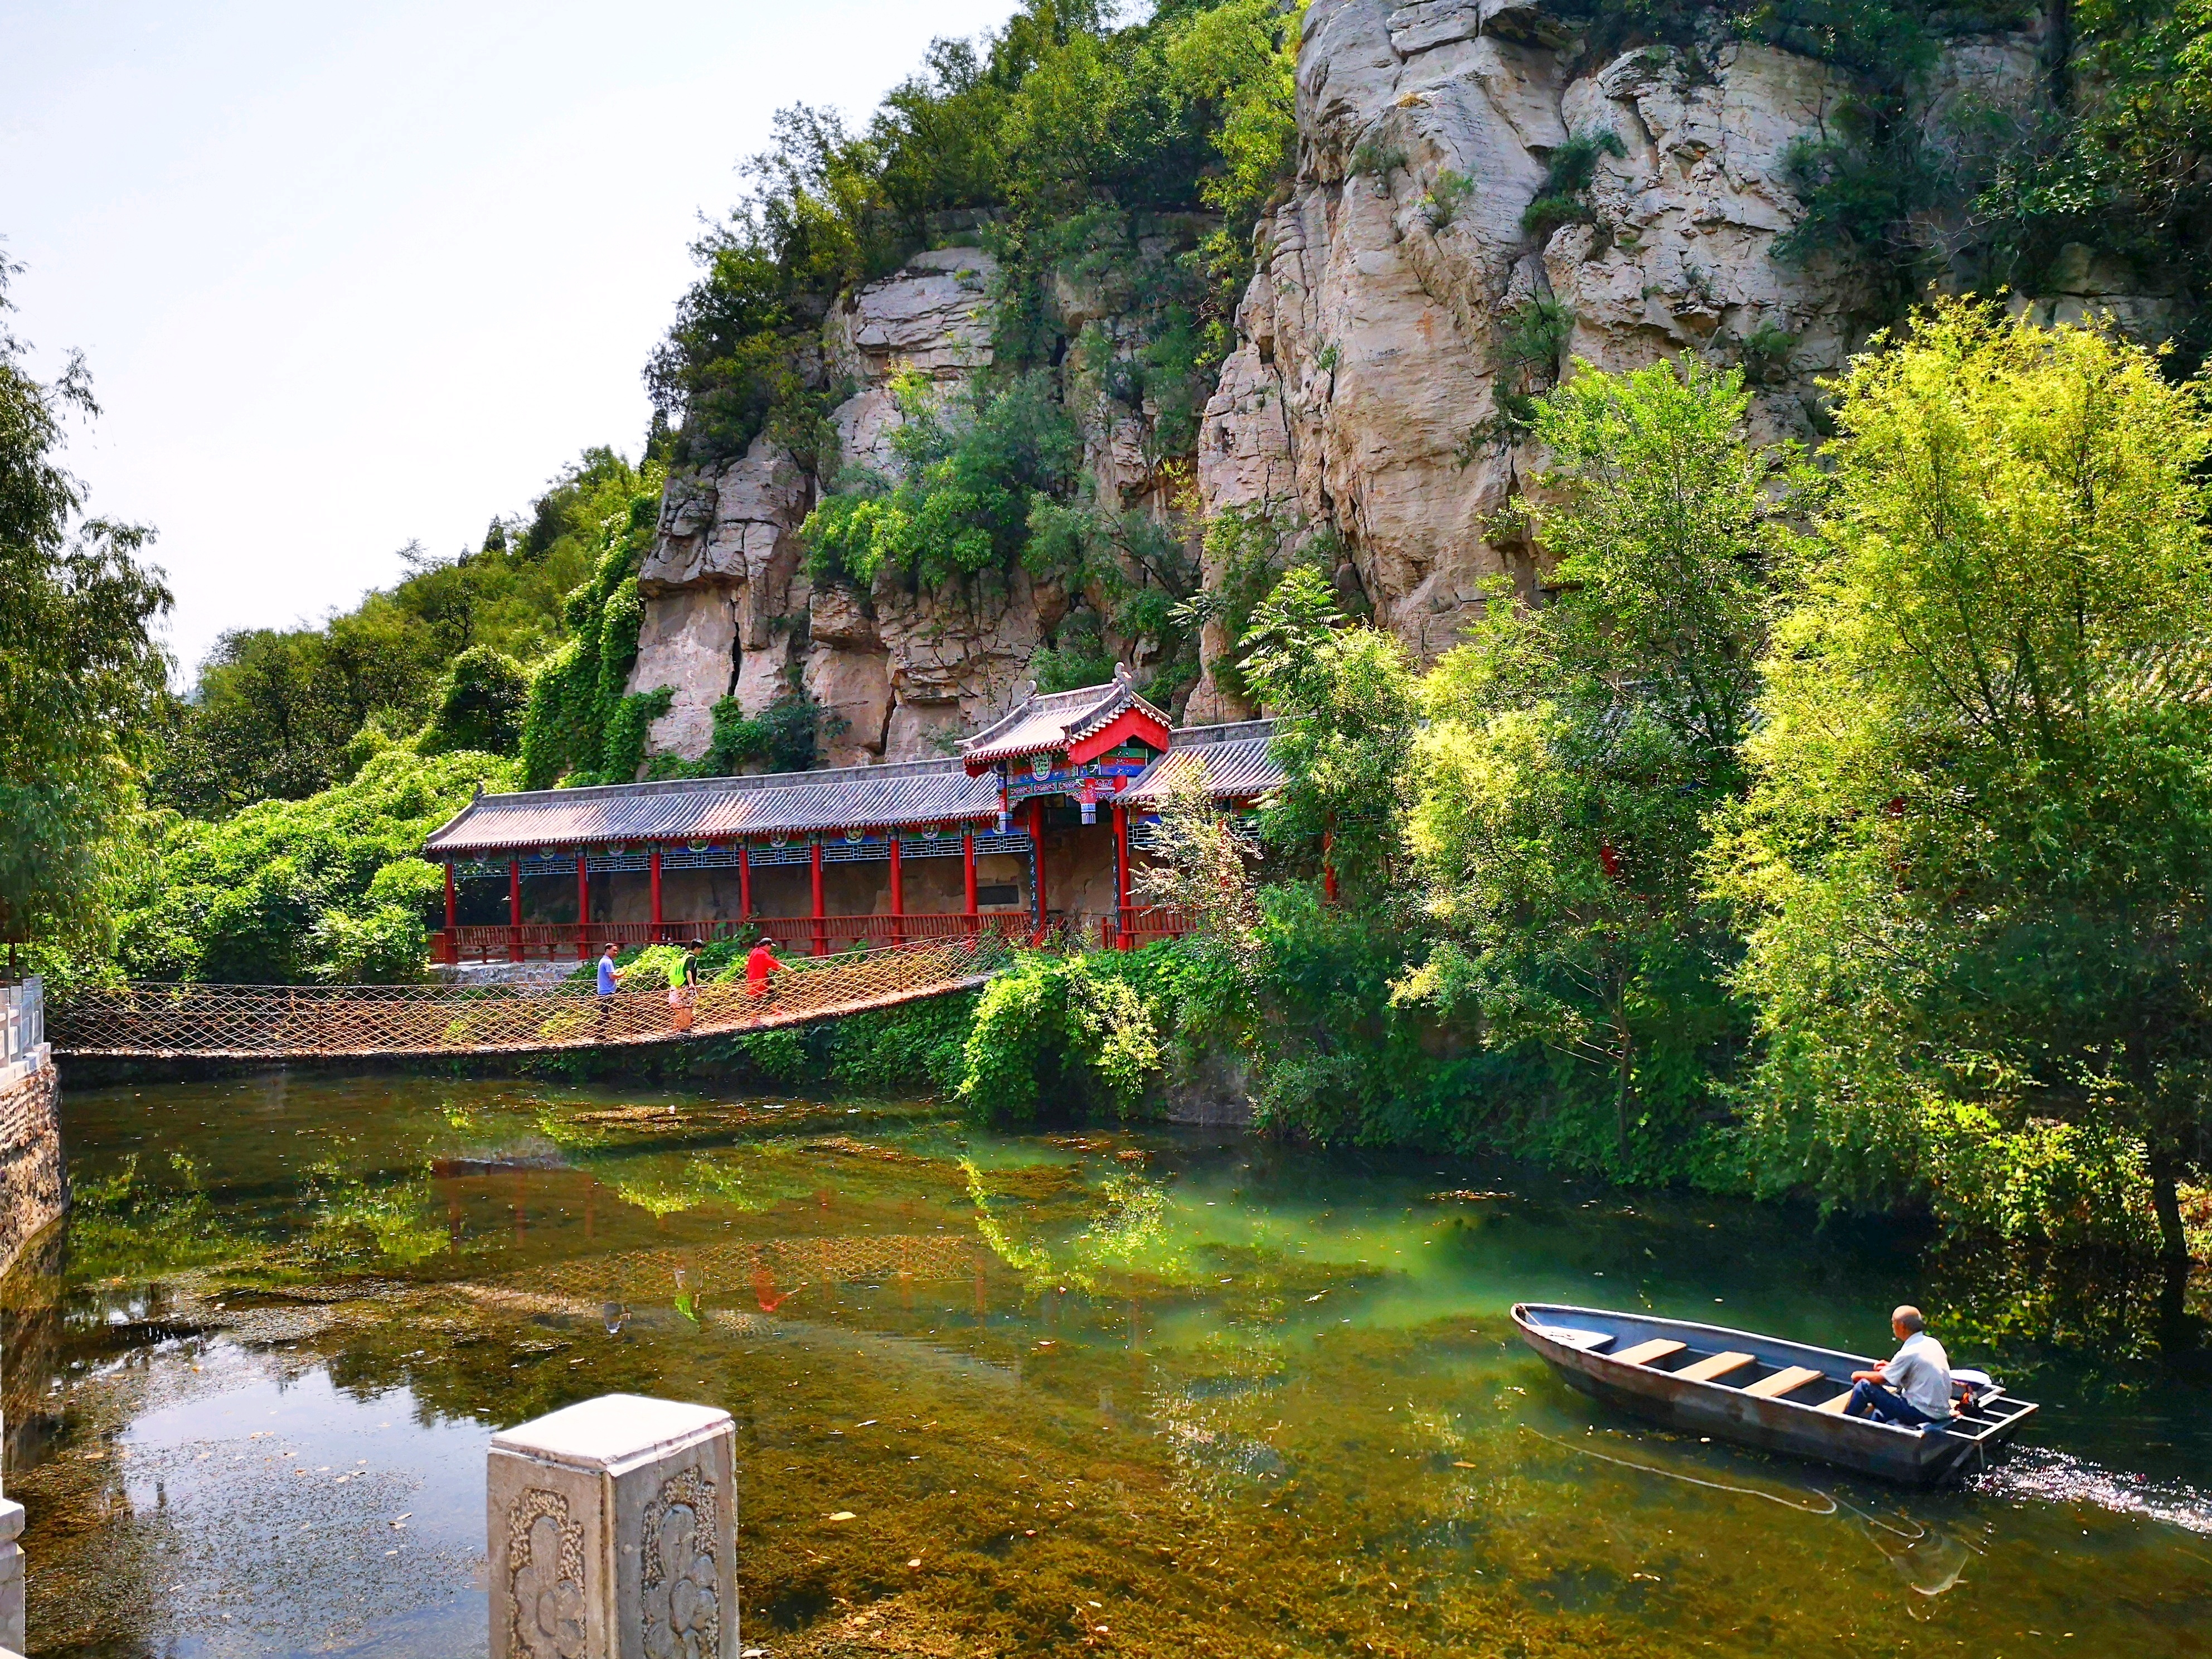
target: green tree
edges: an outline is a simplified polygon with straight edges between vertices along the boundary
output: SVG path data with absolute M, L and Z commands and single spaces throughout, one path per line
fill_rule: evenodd
M 1287 778 L 1261 812 L 1262 839 L 1288 869 L 1310 872 L 1326 865 L 1335 875 L 1348 904 L 1389 910 L 1401 904 L 1412 774 L 1409 765 L 1419 710 L 1412 659 L 1395 637 L 1373 628 L 1347 624 L 1327 576 L 1302 564 L 1286 572 L 1252 617 L 1242 673 L 1271 711 L 1291 717 L 1271 746 Z
M 67 416 L 99 413 L 82 358 L 72 354 L 54 381 L 39 382 L 23 365 L 28 348 L 6 328 L 7 282 L 21 269 L 0 258 L 0 939 L 77 945 L 103 930 L 113 876 L 114 828 L 135 798 L 134 750 L 164 690 L 167 661 L 150 630 L 171 602 L 159 574 L 138 562 L 150 532 L 82 517 L 82 488 L 58 462 Z
M 891 438 L 903 471 L 895 485 L 872 477 L 853 492 L 826 496 L 800 527 L 810 571 L 817 580 L 847 580 L 866 591 L 882 576 L 911 588 L 933 588 L 985 571 L 1011 568 L 1027 544 L 1033 503 L 1048 492 L 1066 489 L 1081 453 L 1079 436 L 1042 374 L 1031 371 L 994 390 L 980 385 L 946 398 L 920 374 L 902 377 L 893 388 L 902 418 Z
M 626 525 L 635 496 L 659 487 L 660 467 L 636 468 L 615 451 L 592 447 L 555 477 L 523 520 L 495 522 L 481 549 L 451 559 L 434 558 L 413 544 L 400 554 L 410 573 L 391 588 L 370 591 L 355 608 L 311 628 L 231 630 L 217 640 L 182 708 L 174 710 L 153 766 L 149 792 L 157 802 L 203 816 L 224 814 L 262 798 L 301 799 L 351 775 L 380 743 L 406 739 L 441 716 L 458 663 L 465 659 L 464 699 L 495 695 L 478 679 L 494 657 L 535 665 L 569 637 L 566 596 L 586 581 L 607 544 L 610 519 Z M 514 747 L 495 725 L 458 736 L 433 728 L 422 736 L 432 747 Z
M 636 657 L 643 611 L 635 572 L 657 526 L 662 470 L 657 464 L 626 479 L 613 481 L 599 499 L 591 533 L 594 561 L 586 579 L 571 590 L 562 603 L 567 639 L 535 666 L 521 732 L 522 786 L 535 789 L 566 783 L 631 781 L 641 761 L 645 726 L 665 709 L 671 695 L 665 688 L 632 694 L 625 689 Z
M 2046 331 L 1964 304 L 1925 315 L 1905 338 L 1856 362 L 1840 388 L 1833 486 L 1765 664 L 1764 721 L 1747 747 L 1754 780 L 1718 867 L 1751 923 L 1742 984 L 1758 1000 L 1766 1046 L 1746 1122 L 1746 1146 L 1765 1186 L 1807 1186 L 1833 1203 L 1932 1200 L 1952 1218 L 2050 1232 L 2069 1224 L 2063 1212 L 2007 1210 L 2002 1195 L 2031 1163 L 2077 1163 L 2076 1194 L 2113 1185 L 2107 1170 L 2137 1146 L 2164 1250 L 2185 1255 L 2176 1185 L 2212 1154 L 2212 566 L 2207 538 L 2212 419 L 2202 386 L 2167 385 L 2155 357 L 2087 327 Z M 2128 1224 L 2108 1209 L 2077 1218 L 2108 1237 Z
M 1741 434 L 1747 398 L 1740 377 L 1690 362 L 1611 375 L 1585 367 L 1536 408 L 1536 432 L 1554 458 L 1540 535 L 1557 559 L 1551 603 L 1529 608 L 1501 590 L 1468 643 L 1448 654 L 1422 687 L 1430 722 L 1415 745 L 1412 833 L 1427 918 L 1443 937 L 1400 993 L 1470 1022 L 1493 1047 L 1538 1043 L 1607 1078 L 1616 1168 L 1658 1171 L 1682 1136 L 1681 1110 L 1702 1105 L 1705 1053 L 1732 1030 L 1722 981 L 1734 937 L 1700 881 L 1708 814 L 1738 792 L 1774 540 L 1766 495 L 1786 456 L 1753 453 Z
M 473 647 L 455 659 L 440 686 L 430 721 L 417 746 L 426 755 L 462 749 L 507 756 L 516 751 L 531 682 L 520 663 L 488 646 Z

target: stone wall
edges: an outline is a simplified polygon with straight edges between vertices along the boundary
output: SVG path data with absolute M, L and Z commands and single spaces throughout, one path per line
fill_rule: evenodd
M 66 1176 L 62 1157 L 59 1125 L 60 1083 L 48 1046 L 42 1044 L 27 1056 L 0 1070 L 0 1273 L 11 1264 L 25 1243 L 61 1214 L 67 1202 Z

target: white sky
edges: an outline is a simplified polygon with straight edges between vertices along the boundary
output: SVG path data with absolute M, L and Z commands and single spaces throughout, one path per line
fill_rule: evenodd
M 520 511 L 563 462 L 598 442 L 637 455 L 649 415 L 639 372 L 689 281 L 699 214 L 718 217 L 743 194 L 734 164 L 764 147 L 773 111 L 794 101 L 834 106 L 858 122 L 938 35 L 969 36 L 1004 21 L 1012 0 L 645 1 L 592 6 L 561 0 L 401 0 L 369 6 L 122 0 L 103 4 L 0 3 L 0 238 L 21 264 L 10 325 L 50 374 L 70 346 L 85 350 L 105 416 L 73 433 L 65 463 L 90 485 L 92 512 L 152 525 L 178 599 L 170 635 L 185 678 L 222 629 L 312 621 L 397 576 L 396 550 L 414 538 L 438 554 L 475 545 L 493 515 Z

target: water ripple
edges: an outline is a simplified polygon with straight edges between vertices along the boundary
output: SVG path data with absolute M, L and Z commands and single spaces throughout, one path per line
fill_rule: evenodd
M 2172 1525 L 2201 1535 L 2212 1536 L 2212 1495 L 2185 1482 L 2156 1480 L 2142 1475 L 2115 1472 L 2070 1455 L 2045 1448 L 2014 1447 L 2002 1462 L 1969 1482 L 1972 1491 L 1997 1498 L 2036 1498 L 2059 1504 L 2087 1504 L 2118 1514 L 2132 1514 Z

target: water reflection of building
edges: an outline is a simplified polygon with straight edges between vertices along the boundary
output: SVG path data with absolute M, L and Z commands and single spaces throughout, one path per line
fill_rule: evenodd
M 1246 806 L 1281 779 L 1267 753 L 1272 722 L 1181 729 L 1120 677 L 1103 685 L 1029 697 L 945 759 L 828 770 L 480 796 L 428 839 L 424 855 L 447 869 L 447 926 L 434 944 L 447 961 L 585 955 L 609 939 L 626 945 L 757 933 L 817 954 L 858 940 L 878 944 L 988 929 L 1032 934 L 1065 923 L 1083 937 L 1124 945 L 1181 928 L 1181 917 L 1133 903 L 1132 878 L 1168 793 L 1194 779 L 1225 805 Z

